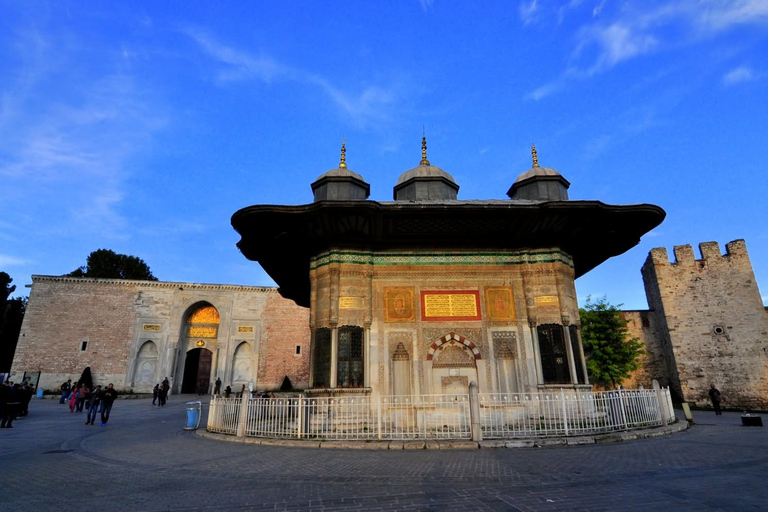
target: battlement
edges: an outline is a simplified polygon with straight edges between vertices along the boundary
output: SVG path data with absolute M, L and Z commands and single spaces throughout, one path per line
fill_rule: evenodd
M 721 253 L 719 242 L 703 242 L 698 245 L 699 252 L 701 255 L 701 259 L 696 259 L 692 246 L 688 244 L 676 246 L 673 249 L 675 261 L 670 262 L 666 248 L 655 248 L 650 251 L 646 264 L 650 262 L 655 265 L 695 266 L 697 262 L 706 262 L 710 264 L 714 264 L 724 260 L 729 260 L 735 257 L 748 257 L 746 245 L 743 239 L 737 239 L 726 244 L 726 253 Z

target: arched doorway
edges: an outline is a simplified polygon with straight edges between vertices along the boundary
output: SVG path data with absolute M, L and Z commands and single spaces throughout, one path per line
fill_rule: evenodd
M 197 348 L 187 352 L 181 393 L 196 393 L 200 385 L 206 394 L 209 388 L 212 362 L 212 352 L 204 348 Z
M 182 393 L 193 393 L 198 391 L 199 384 L 203 386 L 206 393 L 209 389 L 213 359 L 213 353 L 211 349 L 216 349 L 220 322 L 220 317 L 217 309 L 209 303 L 201 302 L 190 307 L 184 326 L 184 335 L 180 340 L 180 346 L 179 353 L 185 355 L 180 360 L 179 364 L 183 364 L 183 370 L 180 388 L 176 387 L 180 380 L 175 381 L 174 387 Z M 177 368 L 181 371 L 181 365 Z

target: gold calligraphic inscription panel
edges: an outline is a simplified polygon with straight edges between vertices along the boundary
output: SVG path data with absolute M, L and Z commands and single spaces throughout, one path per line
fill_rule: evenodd
M 218 326 L 202 326 L 190 325 L 189 328 L 189 332 L 188 336 L 196 338 L 216 338 L 217 336 Z
M 159 324 L 143 324 L 142 326 L 142 330 L 145 331 L 156 332 L 161 330 L 161 325 Z
M 365 305 L 364 298 L 362 297 L 356 297 L 347 296 L 343 297 L 339 297 L 339 309 L 364 309 Z
M 559 301 L 558 296 L 549 295 L 547 296 L 538 296 L 534 298 L 534 302 L 536 306 L 559 306 Z
M 511 288 L 495 287 L 490 287 L 485 289 L 486 305 L 486 314 L 489 319 L 494 320 L 514 320 L 516 317 L 516 312 L 513 292 Z
M 413 288 L 384 288 L 385 304 L 385 322 L 411 322 L 415 321 L 415 310 L 413 302 Z
M 481 317 L 479 310 L 479 291 L 424 291 L 421 293 L 422 305 L 422 320 L 432 321 L 451 320 L 479 320 Z
M 240 333 L 253 333 L 254 331 L 254 327 L 252 326 L 240 326 L 237 328 L 237 332 Z

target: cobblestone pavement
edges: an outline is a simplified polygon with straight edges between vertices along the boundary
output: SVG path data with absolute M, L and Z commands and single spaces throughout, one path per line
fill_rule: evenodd
M 696 412 L 694 428 L 673 435 L 636 441 L 582 446 L 556 446 L 540 448 L 460 450 L 330 450 L 231 443 L 202 438 L 182 429 L 186 419 L 185 402 L 193 396 L 172 396 L 165 408 L 154 407 L 149 400 L 117 400 L 107 427 L 85 426 L 85 414 L 72 413 L 56 400 L 33 400 L 29 416 L 15 421 L 13 430 L 0 429 L 0 511 L 69 511 L 92 510 L 122 511 L 305 510 L 568 510 L 591 511 L 618 510 L 768 510 L 768 429 L 741 426 L 739 413 Z

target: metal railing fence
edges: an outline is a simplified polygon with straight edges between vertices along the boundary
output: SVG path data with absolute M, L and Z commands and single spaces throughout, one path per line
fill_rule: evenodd
M 563 389 L 551 392 L 515 394 L 483 393 L 455 394 L 437 395 L 391 396 L 256 398 L 211 398 L 207 427 L 209 431 L 233 435 L 275 438 L 343 440 L 444 439 L 495 439 L 585 435 L 658 426 L 675 421 L 669 389 L 625 390 L 598 392 Z M 473 399 L 479 406 L 479 420 L 475 427 L 480 432 L 473 432 L 470 409 Z

